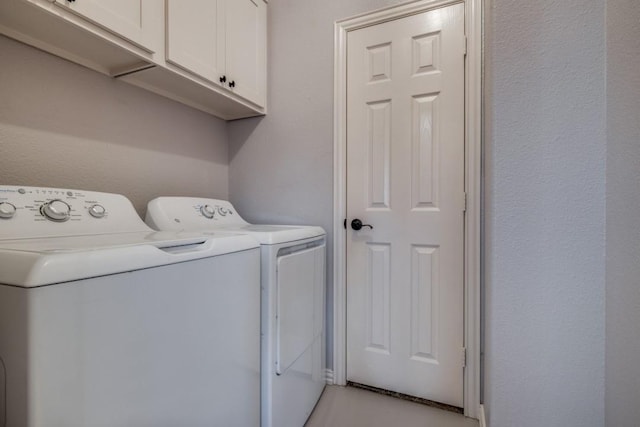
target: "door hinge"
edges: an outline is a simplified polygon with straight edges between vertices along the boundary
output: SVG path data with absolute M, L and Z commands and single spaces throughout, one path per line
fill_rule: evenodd
M 464 42 L 463 51 L 463 55 L 466 56 L 467 54 L 467 50 L 468 40 L 467 36 L 464 36 Z
M 467 199 L 467 194 L 465 191 L 463 194 L 463 212 L 466 212 L 467 210 L 467 203 L 468 197 Z
M 465 368 L 466 368 L 467 362 L 467 355 L 466 348 L 464 347 L 462 347 L 461 351 L 461 355 L 462 367 Z
M 347 228 L 347 220 L 345 217 L 343 224 L 345 231 Z

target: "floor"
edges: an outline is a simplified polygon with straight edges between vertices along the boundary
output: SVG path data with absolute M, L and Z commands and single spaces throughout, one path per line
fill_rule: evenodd
M 478 427 L 478 422 L 462 415 L 434 408 L 421 404 L 407 401 L 351 387 L 327 386 L 320 400 L 308 421 L 304 427 L 415 427 Z

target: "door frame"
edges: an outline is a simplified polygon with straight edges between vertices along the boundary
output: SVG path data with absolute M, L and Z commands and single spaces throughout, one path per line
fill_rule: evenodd
M 346 214 L 346 91 L 347 35 L 351 31 L 434 9 L 461 3 L 465 3 L 465 31 L 467 39 L 467 53 L 465 59 L 465 174 L 466 210 L 464 226 L 464 339 L 466 351 L 466 361 L 464 371 L 464 415 L 477 419 L 480 414 L 481 374 L 481 278 L 482 140 L 482 0 L 418 0 L 389 7 L 337 21 L 334 30 L 334 151 L 333 286 L 333 371 L 328 372 L 329 382 L 338 385 L 346 385 L 346 341 L 347 331 L 346 312 L 347 308 L 346 289 L 346 235 L 343 224 Z

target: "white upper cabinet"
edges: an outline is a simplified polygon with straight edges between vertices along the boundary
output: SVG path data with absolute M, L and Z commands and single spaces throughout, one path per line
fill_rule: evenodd
M 154 21 L 162 17 L 162 0 L 56 0 L 54 5 L 67 9 L 73 13 L 82 17 L 144 49 L 150 52 L 155 52 L 161 48 L 160 41 L 154 32 Z
M 267 3 L 263 0 L 0 0 L 0 33 L 110 76 L 153 92 L 227 120 L 263 115 L 266 111 L 266 71 Z
M 261 107 L 265 106 L 266 78 L 266 5 L 263 0 L 192 0 L 186 5 L 184 1 L 176 0 L 167 0 L 167 6 L 167 43 L 166 58 L 168 62 L 203 78 Z
M 226 7 L 226 68 L 225 73 L 227 84 L 237 94 L 262 106 L 265 106 L 266 77 L 266 4 L 261 0 L 228 0 Z
M 224 12 L 225 0 L 191 0 L 188 4 L 183 0 L 166 0 L 167 7 L 166 30 L 166 61 L 195 74 L 209 81 L 218 83 L 220 77 L 224 74 L 225 64 L 225 41 Z

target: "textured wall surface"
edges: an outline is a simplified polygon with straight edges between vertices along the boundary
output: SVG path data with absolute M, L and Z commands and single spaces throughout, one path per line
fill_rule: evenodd
M 493 0 L 487 3 L 486 74 L 486 374 L 485 403 L 491 427 L 603 426 L 605 422 L 605 189 L 607 201 L 606 426 L 628 426 L 640 419 L 638 366 L 640 309 L 639 228 L 635 222 L 639 210 L 640 158 L 639 4 L 634 0 L 609 1 L 606 22 L 604 0 L 539 1 Z M 392 4 L 399 0 L 277 0 L 269 3 L 269 116 L 226 123 L 197 111 L 90 71 L 0 36 L 0 183 L 80 188 L 121 193 L 131 198 L 142 215 L 148 200 L 159 195 L 228 196 L 248 220 L 259 222 L 320 224 L 331 234 L 333 210 L 333 21 Z M 328 248 L 328 304 L 331 308 L 332 246 Z M 607 99 L 605 95 L 605 21 L 607 32 Z M 329 321 L 329 362 L 332 353 Z
M 226 197 L 228 193 L 228 156 L 226 123 L 195 110 L 0 36 L 0 159 L 0 183 L 71 188 L 120 193 L 130 198 L 140 214 L 144 215 L 147 201 L 159 195 L 184 195 Z
M 583 427 L 604 425 L 605 166 L 606 162 L 605 122 L 605 67 L 604 0 L 578 0 L 525 2 L 513 0 L 493 0 L 486 11 L 486 206 L 486 368 L 485 401 L 490 427 Z
M 607 4 L 607 244 L 606 277 L 606 426 L 629 427 L 640 425 L 640 227 L 639 222 L 640 200 L 640 4 L 637 0 L 609 0 Z
M 304 0 L 277 0 L 269 3 L 269 48 L 268 113 L 266 117 L 233 122 L 229 124 L 230 152 L 229 160 L 230 174 L 230 199 L 249 221 L 268 223 L 316 224 L 322 226 L 329 234 L 327 277 L 328 331 L 328 364 L 332 364 L 332 271 L 333 183 L 333 83 L 334 21 L 400 2 L 396 0 L 330 0 L 326 1 Z

